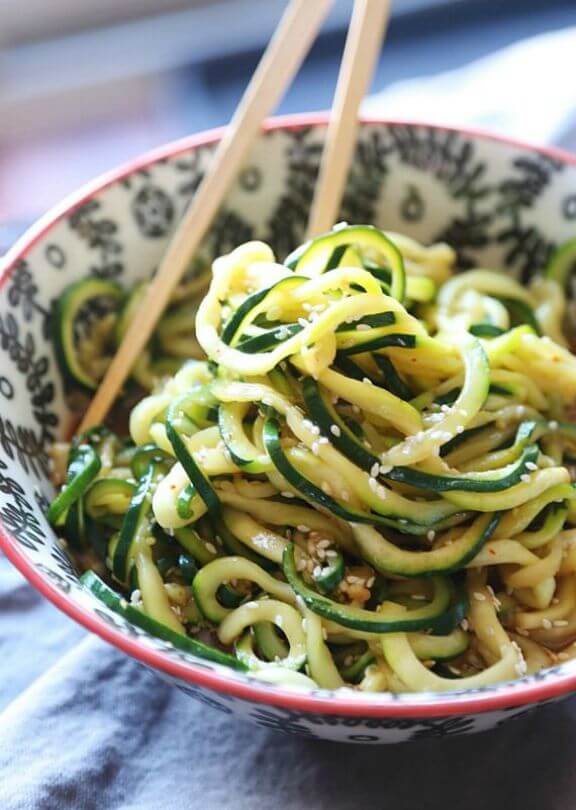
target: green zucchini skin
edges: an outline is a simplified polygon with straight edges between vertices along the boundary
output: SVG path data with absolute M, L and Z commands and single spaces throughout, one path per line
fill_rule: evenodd
M 121 287 L 112 282 L 100 279 L 90 278 L 70 285 L 56 301 L 53 325 L 53 341 L 57 362 L 62 373 L 66 380 L 88 390 L 95 390 L 99 381 L 90 376 L 81 366 L 76 355 L 74 332 L 75 320 L 82 308 L 90 301 L 105 298 L 111 299 L 120 304 L 125 295 Z
M 92 571 L 86 571 L 81 578 L 82 584 L 100 601 L 123 618 L 154 636 L 170 643 L 176 648 L 206 660 L 242 671 L 247 670 L 242 662 L 230 655 L 215 648 L 189 637 L 176 632 L 160 622 L 152 618 L 136 607 L 128 603 L 109 587 Z
M 488 338 L 497 337 L 505 333 L 505 330 L 491 323 L 477 323 L 470 326 L 469 332 L 477 338 Z
M 576 263 L 576 237 L 559 246 L 553 254 L 545 270 L 545 277 L 555 281 L 565 288 Z
M 397 617 L 384 619 L 384 614 L 374 611 L 369 611 L 336 602 L 309 587 L 299 575 L 296 568 L 293 544 L 289 544 L 284 551 L 283 560 L 283 570 L 288 582 L 293 589 L 304 601 L 308 608 L 322 617 L 346 627 L 366 632 L 379 633 L 406 632 L 424 629 L 434 629 L 439 621 L 450 607 L 452 591 L 449 581 L 441 577 L 436 577 L 434 581 L 438 604 L 427 613 L 427 608 L 420 609 L 418 618 L 410 617 L 410 611 L 405 612 L 399 604 Z
M 295 251 L 286 258 L 284 264 L 298 273 L 311 277 L 317 276 L 337 267 L 347 248 L 352 246 L 362 255 L 365 250 L 376 251 L 389 266 L 390 274 L 390 295 L 401 302 L 405 299 L 406 275 L 402 255 L 394 243 L 378 228 L 368 225 L 352 225 L 333 230 L 310 241 Z
M 365 559 L 380 573 L 399 575 L 406 577 L 426 577 L 451 574 L 464 568 L 478 553 L 493 534 L 500 520 L 500 513 L 486 513 L 479 518 L 464 533 L 458 541 L 430 551 L 410 551 L 398 547 L 374 531 L 359 526 L 355 532 L 355 538 Z
M 66 485 L 52 502 L 47 511 L 47 519 L 54 526 L 60 526 L 64 524 L 68 509 L 82 497 L 101 469 L 100 457 L 89 443 L 71 447 L 69 464 L 66 479 Z
M 345 576 L 345 564 L 343 555 L 338 551 L 336 556 L 330 559 L 325 566 L 323 566 L 319 574 L 313 574 L 313 578 L 316 586 L 321 593 L 326 594 L 335 590 Z
M 205 503 L 208 510 L 211 514 L 216 515 L 220 513 L 221 505 L 219 499 L 211 485 L 205 477 L 189 452 L 180 434 L 178 420 L 189 395 L 184 395 L 170 406 L 166 419 L 166 434 L 171 444 L 177 459 L 184 469 L 190 481 L 194 486 L 199 495 Z
M 378 354 L 373 354 L 373 358 L 384 378 L 384 387 L 396 396 L 405 401 L 410 401 L 414 395 L 411 389 L 398 373 L 395 368 L 391 360 L 386 355 Z
M 230 345 L 235 345 L 242 335 L 244 328 L 262 311 L 267 299 L 274 295 L 306 282 L 308 278 L 293 275 L 280 280 L 270 287 L 253 294 L 244 300 L 224 326 L 222 333 L 222 341 Z M 244 345 L 238 346 L 244 350 Z
M 437 475 L 401 466 L 395 467 L 379 476 L 386 480 L 410 485 L 428 491 L 442 492 L 451 491 L 495 492 L 504 490 L 519 482 L 528 469 L 538 458 L 539 452 L 537 445 L 530 445 L 524 449 L 518 460 L 510 466 L 505 475 L 496 470 L 492 479 L 484 473 L 475 477 L 474 473 L 459 475 Z M 313 420 L 320 428 L 322 434 L 347 458 L 365 471 L 370 471 L 374 466 L 379 464 L 379 458 L 368 450 L 335 411 L 322 397 L 318 383 L 309 376 L 303 381 L 303 394 L 307 408 Z M 334 435 L 330 429 L 334 423 L 339 427 L 339 435 Z M 534 431 L 535 423 L 526 423 L 530 432 Z
M 143 536 L 152 531 L 151 505 L 153 488 L 158 475 L 158 469 L 155 464 L 150 464 L 146 472 L 139 482 L 133 495 L 121 526 L 118 540 L 112 558 L 112 573 L 117 582 L 124 583 L 128 582 L 130 553 L 134 544 L 139 536 Z
M 269 464 L 256 449 L 246 439 L 243 433 L 243 425 L 237 424 L 234 415 L 234 404 L 227 403 L 219 405 L 218 412 L 218 426 L 220 435 L 232 460 L 237 466 L 250 473 L 260 473 L 269 468 Z
M 419 524 L 407 517 L 400 519 L 388 518 L 373 512 L 366 512 L 344 506 L 299 473 L 290 463 L 286 457 L 280 444 L 279 425 L 276 418 L 269 418 L 265 423 L 263 433 L 264 443 L 275 467 L 292 486 L 300 492 L 305 499 L 322 507 L 341 519 L 355 523 L 374 524 L 391 527 L 403 533 L 414 534 L 426 534 L 431 528 L 438 529 L 449 525 L 453 525 L 452 521 L 458 518 L 456 514 L 438 524 L 430 525 Z

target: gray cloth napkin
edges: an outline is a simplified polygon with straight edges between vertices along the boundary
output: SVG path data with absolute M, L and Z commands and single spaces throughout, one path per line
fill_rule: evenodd
M 86 633 L 37 594 L 0 555 L 0 810 L 162 810 L 188 808 L 243 810 L 381 810 L 442 810 L 450 806 L 476 810 L 568 810 L 576 805 L 576 700 L 566 701 L 514 721 L 496 731 L 474 736 L 433 740 L 395 747 L 350 746 L 306 740 L 259 728 L 195 702 L 118 651 Z M 501 87 L 531 64 L 539 68 L 549 60 L 535 58 L 533 40 L 525 47 L 494 57 Z M 386 93 L 372 104 L 369 111 L 397 113 L 393 100 L 413 110 L 420 109 L 419 81 Z M 427 113 L 437 111 L 441 121 L 459 76 L 444 76 L 426 81 Z M 510 92 L 498 95 L 502 109 L 482 109 L 481 123 L 489 123 L 512 135 L 517 117 L 509 115 Z M 575 105 L 557 104 L 558 117 L 539 115 L 533 120 L 554 122 L 539 138 L 567 142 L 565 123 L 576 105 L 576 96 L 572 95 Z M 569 46 L 568 35 L 557 35 L 537 44 L 550 56 Z M 474 106 L 492 64 L 484 60 L 478 67 Z M 467 67 L 461 78 L 468 85 L 476 80 Z M 464 110 L 456 123 L 476 123 Z M 569 81 L 565 92 L 575 93 Z
M 366 808 L 404 810 L 443 810 L 448 806 L 465 806 L 467 810 L 527 810 L 570 810 L 576 794 L 576 700 L 567 701 L 513 721 L 496 731 L 468 737 L 431 740 L 400 746 L 354 746 L 300 739 L 251 725 L 192 700 L 128 657 L 78 627 L 34 592 L 0 555 L 0 810 L 167 810 L 189 808 L 207 810 L 359 810 Z

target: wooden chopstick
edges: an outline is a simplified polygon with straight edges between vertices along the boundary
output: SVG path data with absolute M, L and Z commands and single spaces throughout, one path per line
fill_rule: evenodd
M 216 151 L 210 166 L 188 209 L 172 239 L 144 299 L 104 377 L 78 429 L 83 431 L 103 421 L 140 353 L 144 348 L 169 301 L 171 294 L 193 257 L 216 214 L 230 185 L 237 175 L 250 147 L 254 142 L 263 121 L 275 107 L 304 59 L 333 0 L 291 0 L 249 84 L 230 124 Z
M 355 0 L 352 17 L 347 37 L 328 128 L 308 226 L 308 236 L 312 237 L 329 230 L 334 224 L 338 215 L 344 190 L 356 143 L 359 106 L 369 86 L 381 48 L 390 11 L 390 0 Z

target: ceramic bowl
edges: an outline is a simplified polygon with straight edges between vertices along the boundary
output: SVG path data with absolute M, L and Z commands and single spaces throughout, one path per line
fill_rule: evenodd
M 87 276 L 114 279 L 127 286 L 150 275 L 166 248 L 170 235 L 201 179 L 221 132 L 212 131 L 171 144 L 113 171 L 72 195 L 33 226 L 5 258 L 0 280 L 0 547 L 35 587 L 73 619 L 150 668 L 198 701 L 286 733 L 342 741 L 368 743 L 394 742 L 472 732 L 496 726 L 541 704 L 567 696 L 576 686 L 576 661 L 528 677 L 484 689 L 448 694 L 369 694 L 352 691 L 294 690 L 272 686 L 187 655 L 135 628 L 100 604 L 80 587 L 75 567 L 57 541 L 42 513 L 53 493 L 48 477 L 47 448 L 53 440 L 66 436 L 72 426 L 51 344 L 49 324 L 53 304 L 67 284 Z M 446 240 L 457 248 L 461 267 L 477 265 L 499 268 L 526 281 L 543 266 L 555 245 L 574 235 L 576 224 L 576 158 L 558 151 L 540 149 L 485 134 L 410 123 L 365 120 L 360 129 L 359 142 L 340 218 L 352 222 L 369 222 L 425 240 Z M 325 115 L 273 119 L 262 132 L 206 243 L 216 256 L 255 236 L 270 242 L 280 256 L 286 255 L 302 238 L 326 126 Z

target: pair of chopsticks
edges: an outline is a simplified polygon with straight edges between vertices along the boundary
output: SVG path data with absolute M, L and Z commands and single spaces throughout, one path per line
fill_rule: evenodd
M 274 109 L 305 58 L 332 4 L 332 0 L 291 0 L 273 36 L 215 153 L 210 166 L 176 231 L 142 302 L 139 311 L 142 316 L 133 319 L 78 429 L 83 431 L 103 421 L 114 402 L 137 358 L 147 343 L 170 299 L 172 293 L 190 263 L 259 132 L 263 121 Z M 359 105 L 368 88 L 380 49 L 389 14 L 390 0 L 355 0 L 339 75 L 309 222 L 309 236 L 329 230 L 337 217 L 355 146 Z

